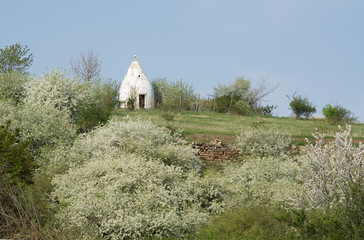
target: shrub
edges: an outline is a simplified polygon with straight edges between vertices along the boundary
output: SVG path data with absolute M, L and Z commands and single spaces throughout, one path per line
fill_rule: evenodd
M 88 89 L 87 92 L 88 92 L 87 96 L 79 102 L 78 110 L 75 115 L 76 121 L 77 126 L 78 124 L 80 132 L 85 132 L 90 130 L 94 127 L 100 124 L 105 124 L 109 119 L 112 113 L 115 109 L 118 102 L 117 98 L 118 86 L 115 81 L 109 80 L 101 84 L 101 83 L 94 82 L 92 86 L 89 86 L 88 83 L 84 83 Z
M 207 220 L 209 212 L 219 211 L 223 196 L 222 188 L 207 181 L 201 181 L 199 173 L 201 165 L 190 146 L 185 144 L 184 140 L 170 134 L 163 128 L 155 126 L 148 121 L 132 121 L 127 118 L 122 123 L 112 119 L 108 124 L 80 137 L 70 149 L 66 147 L 53 152 L 51 158 L 43 162 L 41 171 L 50 171 L 62 173 L 53 179 L 55 187 L 53 194 L 61 204 L 57 208 L 57 217 L 65 227 L 78 229 L 80 234 L 113 239 L 136 239 L 167 236 L 182 238 L 196 229 L 199 224 Z
M 0 186 L 2 186 L 4 182 L 11 183 L 32 183 L 32 171 L 34 167 L 33 156 L 29 152 L 29 147 L 32 141 L 19 141 L 17 137 L 19 130 L 12 131 L 9 129 L 10 121 L 9 121 L 4 125 L 0 125 Z
M 45 74 L 41 77 L 33 80 L 26 84 L 26 93 L 25 102 L 29 104 L 41 106 L 47 105 L 57 109 L 58 110 L 66 110 L 71 118 L 69 119 L 74 119 L 79 103 L 81 100 L 86 98 L 86 92 L 81 87 L 80 82 L 74 79 L 72 81 L 63 71 L 57 70 L 51 70 L 50 72 Z
M 292 144 L 292 140 L 290 134 L 284 131 L 273 129 L 257 128 L 253 129 L 247 130 L 239 135 L 236 139 L 236 147 L 242 155 L 253 155 L 262 157 L 267 156 L 280 156 L 286 154 L 289 150 Z
M 16 107 L 12 104 L 7 101 L 3 100 L 0 100 L 0 124 L 4 124 L 9 120 L 13 121 L 15 119 L 16 111 Z
M 273 209 L 260 206 L 253 206 L 249 207 L 246 207 L 233 211 L 217 215 L 211 220 L 210 224 L 199 229 L 196 239 L 208 239 L 223 240 L 227 239 L 231 240 L 244 239 L 293 239 L 295 235 L 288 225 L 288 224 L 280 221 L 274 216 L 278 213 Z
M 296 177 L 298 170 L 298 164 L 290 158 L 284 161 L 278 158 L 268 157 L 270 158 L 255 158 L 249 157 L 237 163 L 229 165 L 224 169 L 224 175 L 220 180 L 222 184 L 231 195 L 225 200 L 225 207 L 235 209 L 245 205 L 258 204 L 263 206 L 276 205 L 282 207 L 289 207 L 293 204 L 291 198 L 294 197 L 294 186 L 296 186 Z
M 88 162 L 77 168 L 71 168 L 67 174 L 56 178 L 53 182 L 56 186 L 54 194 L 60 202 L 61 206 L 57 216 L 66 227 L 77 227 L 82 235 L 87 228 L 93 229 L 95 236 L 102 236 L 112 239 L 138 239 L 155 236 L 170 236 L 179 237 L 194 230 L 199 223 L 206 220 L 207 214 L 200 211 L 200 204 L 191 190 L 195 187 L 192 183 L 196 181 L 194 175 L 186 175 L 180 169 L 144 159 L 134 155 L 121 155 L 113 157 L 109 156 Z
M 332 106 L 330 103 L 323 108 L 322 112 L 325 117 L 330 123 L 335 124 L 339 122 L 345 121 L 346 122 L 352 122 L 356 120 L 357 118 L 347 109 L 339 105 Z
M 335 140 L 325 145 L 323 134 L 315 134 L 316 141 L 316 145 L 309 145 L 309 152 L 300 158 L 300 168 L 299 180 L 302 182 L 303 192 L 297 196 L 297 210 L 301 209 L 300 218 L 300 230 L 305 234 L 311 235 L 315 237 L 331 235 L 337 235 L 339 240 L 343 238 L 352 239 L 357 239 L 364 234 L 364 215 L 363 211 L 364 201 L 364 170 L 363 166 L 364 160 L 364 146 L 361 142 L 357 147 L 353 145 L 352 138 L 350 133 L 351 127 L 347 126 L 345 130 L 341 130 L 335 134 Z M 324 224 L 317 224 L 320 222 L 324 222 Z
M 310 102 L 309 101 L 307 97 L 305 97 L 305 98 L 299 95 L 297 96 L 295 92 L 292 96 L 288 96 L 289 99 L 291 99 L 291 101 L 289 105 L 291 109 L 295 115 L 298 120 L 303 114 L 307 120 L 311 115 L 316 112 L 316 109 L 314 105 Z
M 0 74 L 0 92 L 1 94 L 0 99 L 2 99 L 10 102 L 16 105 L 22 101 L 25 95 L 25 86 L 26 84 L 29 80 L 29 76 L 20 72 L 8 71 L 8 72 Z
M 29 139 L 33 139 L 33 146 L 37 149 L 44 146 L 54 146 L 59 144 L 62 142 L 72 142 L 75 137 L 75 130 L 69 123 L 69 116 L 66 110 L 59 111 L 51 106 L 42 106 L 30 104 L 26 103 L 21 106 L 16 113 L 14 125 L 18 127 L 21 139 L 25 140 Z

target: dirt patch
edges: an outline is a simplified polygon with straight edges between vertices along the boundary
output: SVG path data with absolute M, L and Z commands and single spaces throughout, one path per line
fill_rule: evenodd
M 207 143 L 214 141 L 216 139 L 217 139 L 227 144 L 233 144 L 235 141 L 236 136 L 226 135 L 221 135 L 203 134 L 192 134 L 188 135 L 185 135 L 186 139 L 192 142 Z

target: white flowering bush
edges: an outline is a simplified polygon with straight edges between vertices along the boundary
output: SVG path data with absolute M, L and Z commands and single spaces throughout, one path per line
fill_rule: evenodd
M 45 145 L 52 146 L 56 145 L 62 142 L 69 142 L 74 140 L 76 132 L 74 128 L 69 124 L 69 116 L 66 110 L 58 110 L 50 106 L 42 106 L 25 103 L 18 108 L 15 119 L 14 125 L 19 128 L 21 138 L 25 140 L 28 139 L 32 139 L 36 147 L 47 146 Z
M 113 118 L 108 124 L 80 137 L 71 148 L 64 147 L 50 154 L 51 158 L 41 164 L 54 173 L 59 171 L 53 181 L 55 187 L 52 195 L 56 197 L 60 204 L 56 206 L 56 216 L 66 228 L 75 228 L 83 235 L 103 237 L 107 239 L 142 239 L 148 237 L 160 237 L 164 236 L 182 238 L 193 231 L 208 219 L 209 213 L 221 211 L 224 194 L 223 188 L 217 183 L 202 179 L 199 173 L 201 166 L 191 147 L 178 137 L 172 136 L 163 128 L 157 127 L 148 121 L 134 120 L 127 118 L 120 122 Z
M 177 136 L 172 136 L 165 128 L 156 126 L 149 121 L 133 120 L 126 118 L 122 121 L 111 119 L 105 127 L 99 127 L 87 134 L 82 135 L 70 151 L 69 157 L 64 161 L 73 165 L 80 165 L 92 158 L 102 158 L 106 153 L 116 155 L 123 153 L 134 153 L 152 161 L 159 161 L 166 165 L 171 165 L 180 167 L 185 170 L 189 170 L 200 171 L 202 164 L 198 159 L 190 145 L 184 140 Z
M 261 157 L 272 156 L 281 156 L 287 154 L 290 148 L 292 143 L 292 139 L 289 133 L 281 130 L 273 129 L 259 128 L 247 130 L 239 135 L 236 139 L 236 147 L 242 155 L 252 155 Z
M 25 86 L 26 92 L 26 96 L 24 101 L 29 104 L 41 106 L 51 106 L 59 110 L 66 110 L 72 119 L 77 109 L 80 101 L 87 97 L 85 86 L 82 86 L 80 82 L 76 79 L 70 79 L 63 71 L 59 70 L 52 70 L 48 73 L 45 73 L 42 77 L 34 79 L 33 81 L 28 82 Z
M 342 129 L 339 125 L 339 130 L 335 135 L 335 140 L 329 143 L 325 143 L 323 134 L 317 133 L 313 136 L 316 138 L 316 145 L 310 144 L 307 154 L 300 158 L 301 169 L 299 176 L 303 184 L 303 193 L 299 199 L 301 203 L 308 209 L 319 208 L 329 208 L 333 207 L 337 204 L 350 200 L 349 191 L 352 184 L 358 185 L 364 188 L 364 145 L 360 142 L 358 146 L 354 146 L 351 134 L 351 126 L 347 124 L 346 129 Z
M 26 83 L 29 82 L 29 75 L 14 71 L 14 72 L 10 71 L 5 73 L 0 74 L 0 99 L 10 101 L 14 104 L 19 104 L 17 103 L 21 102 L 24 97 L 25 87 Z
M 231 195 L 225 202 L 228 208 L 239 208 L 247 204 L 275 205 L 282 207 L 289 207 L 292 203 L 291 199 L 294 195 L 295 186 L 297 186 L 296 176 L 298 172 L 298 164 L 292 159 L 280 160 L 282 159 L 271 157 L 264 158 L 252 157 L 248 157 L 244 161 L 229 165 L 225 168 L 223 178 L 221 178 L 222 184 Z
M 0 125 L 4 125 L 6 121 L 11 120 L 9 121 L 13 121 L 15 117 L 16 107 L 12 104 L 7 101 L 3 100 L 0 100 Z
M 153 161 L 148 161 L 142 157 L 134 155 L 118 155 L 120 156 L 108 157 L 87 162 L 81 166 L 70 169 L 68 173 L 55 178 L 53 182 L 56 186 L 54 193 L 60 203 L 60 209 L 57 216 L 66 227 L 76 228 L 83 234 L 91 234 L 108 239 L 141 239 L 147 237 L 158 237 L 165 236 L 180 237 L 192 231 L 202 222 L 206 221 L 207 213 L 200 210 L 200 205 L 194 193 L 195 184 L 197 180 L 195 174 L 187 174 L 178 168 Z M 94 229 L 91 233 L 89 229 Z

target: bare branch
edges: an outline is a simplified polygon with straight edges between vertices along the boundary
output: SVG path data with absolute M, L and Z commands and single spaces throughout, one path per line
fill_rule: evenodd
M 97 54 L 90 50 L 86 51 L 88 52 L 81 52 L 80 54 L 80 58 L 76 59 L 71 58 L 70 64 L 73 72 L 81 78 L 87 81 L 92 81 L 97 80 L 101 78 L 102 60 L 100 59 L 99 58 Z
M 275 91 L 279 86 L 279 84 L 273 85 L 275 86 L 270 87 L 267 82 L 266 79 L 260 79 L 256 84 L 254 89 L 251 92 L 250 100 L 252 104 L 253 107 L 256 108 L 260 107 L 261 104 L 264 98 L 268 95 Z

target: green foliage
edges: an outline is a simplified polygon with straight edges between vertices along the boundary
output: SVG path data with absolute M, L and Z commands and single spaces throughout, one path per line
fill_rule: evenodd
M 214 88 L 215 93 L 214 93 L 216 104 L 216 110 L 219 112 L 228 112 L 228 111 L 243 115 L 251 113 L 253 108 L 249 102 L 249 98 L 251 85 L 250 81 L 243 78 L 244 77 L 238 77 L 234 82 L 229 85 L 223 85 L 219 84 L 216 88 Z
M 322 112 L 326 119 L 332 124 L 336 124 L 343 121 L 348 122 L 352 122 L 356 120 L 356 118 L 352 113 L 351 111 L 339 105 L 332 106 L 330 103 L 323 108 Z
M 240 134 L 236 139 L 236 147 L 242 155 L 252 155 L 261 157 L 270 156 L 281 156 L 287 154 L 290 149 L 292 142 L 292 138 L 288 132 L 272 128 L 268 129 L 262 127 L 258 127 L 247 130 Z
M 26 70 L 30 67 L 33 62 L 33 54 L 29 53 L 30 50 L 27 45 L 22 46 L 19 42 L 15 44 L 8 46 L 7 45 L 4 49 L 0 49 L 0 73 L 5 73 L 9 71 L 26 72 Z
M 118 84 L 114 81 L 109 80 L 101 84 L 95 83 L 89 87 L 89 97 L 85 98 L 86 99 L 80 101 L 79 105 L 78 110 L 75 115 L 76 123 L 79 127 L 81 132 L 85 132 L 90 130 L 94 127 L 100 124 L 105 124 L 115 109 L 118 102 L 117 98 L 118 88 Z
M 190 85 L 181 80 L 174 82 L 170 82 L 163 78 L 161 79 L 157 79 L 152 82 L 153 87 L 155 95 L 156 102 L 156 106 L 163 110 L 170 111 L 175 111 L 190 110 L 194 109 L 194 105 L 196 98 L 196 94 L 194 93 L 192 85 Z
M 303 114 L 307 120 L 309 118 L 313 115 L 312 114 L 316 112 L 316 109 L 314 105 L 310 102 L 309 101 L 307 97 L 303 97 L 295 93 L 291 96 L 287 96 L 291 101 L 289 105 L 296 118 L 299 119 Z
M 253 240 L 260 239 L 294 239 L 294 233 L 287 223 L 281 222 L 274 216 L 277 214 L 273 209 L 260 206 L 252 206 L 250 207 L 245 207 L 238 210 L 232 211 L 217 215 L 211 220 L 210 224 L 199 229 L 196 239 L 226 240 L 249 239 Z
M 0 92 L 1 94 L 0 99 L 6 100 L 11 102 L 16 105 L 20 103 L 23 99 L 25 95 L 25 86 L 26 84 L 29 80 L 29 76 L 23 73 L 8 71 L 4 73 L 0 73 Z
M 29 151 L 29 147 L 31 143 L 31 140 L 26 141 L 22 141 L 18 140 L 19 128 L 14 131 L 9 130 L 10 122 L 9 120 L 5 125 L 0 125 L 0 188 L 4 183 L 4 181 L 10 183 L 32 183 L 32 173 L 34 166 L 33 157 Z
M 277 105 L 273 106 L 275 105 L 265 105 L 267 106 L 263 106 L 256 109 L 256 113 L 257 113 L 264 116 L 272 116 L 273 114 L 273 109 L 274 111 L 277 107 Z

